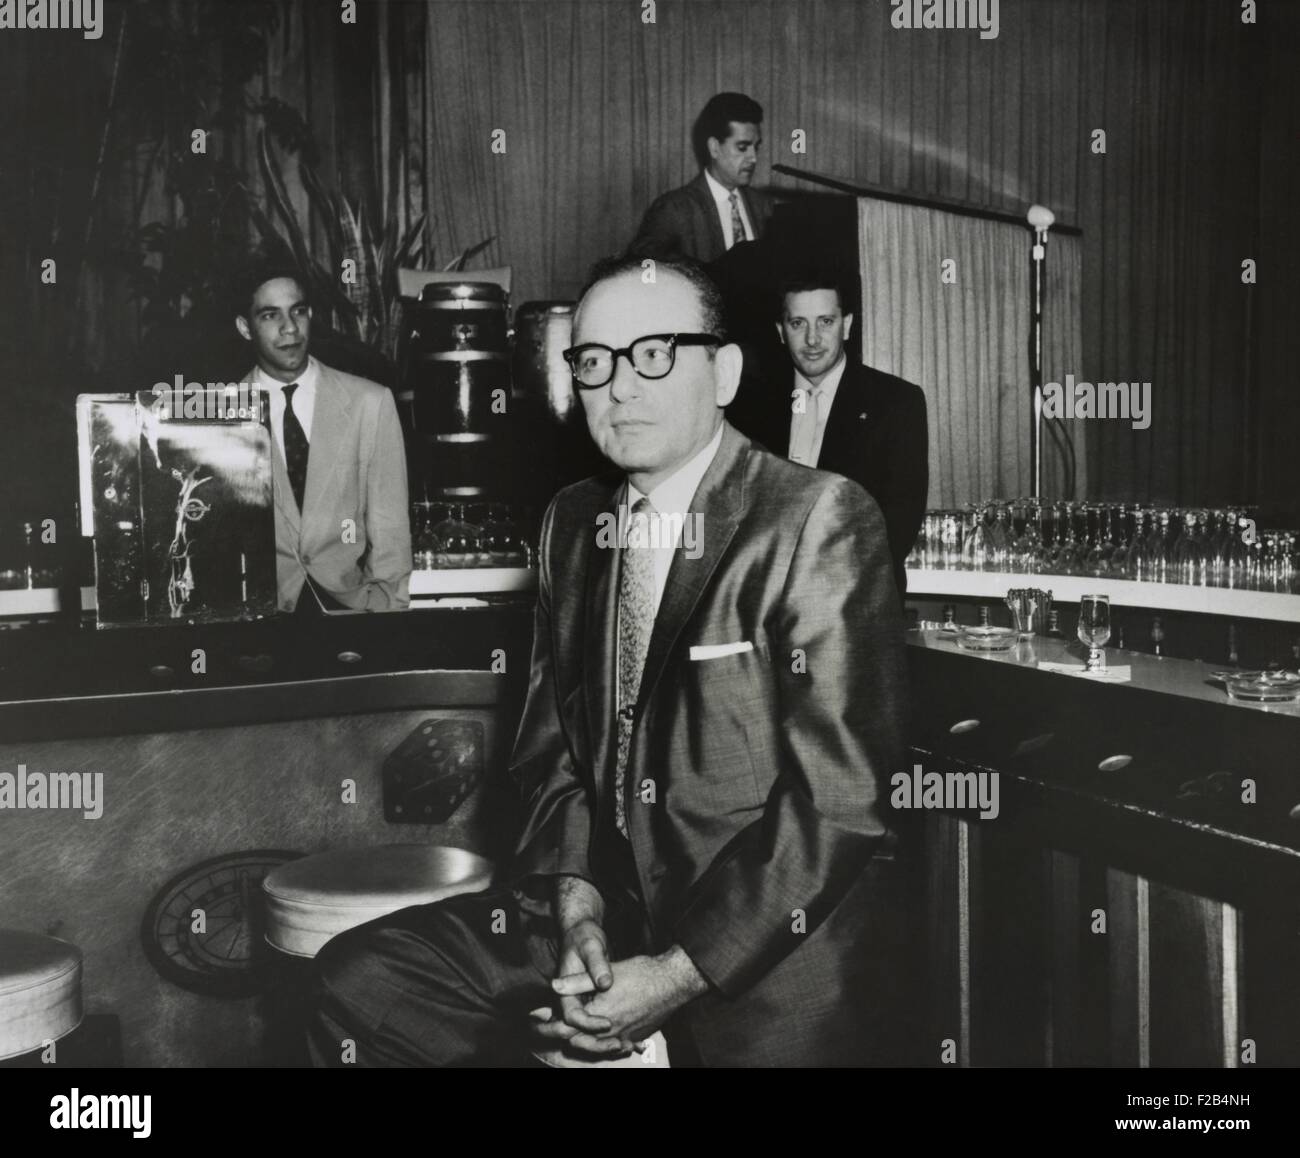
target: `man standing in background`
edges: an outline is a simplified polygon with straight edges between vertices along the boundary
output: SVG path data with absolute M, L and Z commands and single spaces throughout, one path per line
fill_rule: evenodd
M 760 240 L 772 211 L 771 197 L 751 188 L 762 138 L 763 107 L 743 93 L 726 92 L 711 97 L 697 119 L 691 139 L 702 171 L 688 184 L 660 196 L 647 210 L 639 230 L 628 250 L 628 256 L 655 259 L 690 258 L 702 263 L 711 263 L 741 242 Z
M 406 460 L 402 433 L 392 392 L 376 383 L 338 371 L 309 356 L 311 309 L 302 280 L 293 270 L 263 269 L 249 278 L 239 301 L 235 326 L 252 347 L 256 363 L 248 381 L 268 392 L 272 425 L 278 601 L 280 611 L 319 615 L 326 610 L 388 610 L 408 607 L 412 564 Z
M 765 388 L 761 382 L 728 414 L 738 427 L 773 451 L 798 463 L 850 477 L 875 499 L 883 515 L 899 596 L 906 594 L 905 562 L 923 522 L 928 488 L 928 437 L 926 399 L 919 386 L 850 360 L 845 348 L 855 316 L 845 311 L 845 291 L 834 276 L 815 274 L 783 283 L 777 330 L 793 364 L 779 379 L 781 388 Z

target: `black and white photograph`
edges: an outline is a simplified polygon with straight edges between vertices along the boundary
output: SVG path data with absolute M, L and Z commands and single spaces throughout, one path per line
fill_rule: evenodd
M 1257 1134 L 1289 1105 L 1281 1079 L 1300 1064 L 1300 324 L 1300 3 L 1295 0 L 0 0 L 0 1139 L 42 1144 L 68 1129 L 137 1140 L 192 1140 L 196 1100 L 249 1106 L 266 1143 L 338 1137 L 327 1105 L 347 1086 L 419 1107 L 431 1088 L 322 1070 L 859 1069 L 882 1107 L 944 1088 L 982 1108 L 931 1107 L 937 1138 L 1028 1141 L 1038 1128 L 1010 1087 L 1052 1101 L 1058 1130 L 1105 1142 L 1125 1133 Z

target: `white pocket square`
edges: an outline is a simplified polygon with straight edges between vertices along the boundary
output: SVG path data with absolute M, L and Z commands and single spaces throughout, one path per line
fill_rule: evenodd
M 709 660 L 752 651 L 754 644 L 750 641 L 740 641 L 731 643 L 711 645 L 694 645 L 690 647 L 689 656 L 691 661 Z

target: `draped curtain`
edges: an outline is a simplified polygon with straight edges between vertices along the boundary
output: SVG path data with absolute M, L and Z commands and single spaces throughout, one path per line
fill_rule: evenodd
M 903 31 L 890 27 L 890 5 L 848 0 L 660 1 L 653 26 L 641 23 L 639 5 L 588 0 L 557 2 L 451 0 L 403 9 L 408 30 L 422 29 L 420 59 L 407 55 L 408 85 L 419 76 L 422 168 L 408 191 L 413 206 L 432 210 L 442 253 L 494 233 L 499 239 L 484 263 L 514 265 L 518 299 L 574 296 L 593 260 L 626 246 L 648 201 L 692 176 L 688 126 L 708 95 L 727 88 L 750 92 L 766 107 L 765 151 L 769 159 L 875 186 L 1021 214 L 1035 201 L 1084 230 L 1081 241 L 1055 245 L 1048 261 L 1049 309 L 1067 300 L 1081 321 L 1059 371 L 1086 380 L 1152 381 L 1153 423 L 1145 432 L 1113 420 L 1088 426 L 1077 495 L 1205 503 L 1257 498 L 1248 464 L 1268 439 L 1251 418 L 1285 387 L 1252 369 L 1252 296 L 1270 291 L 1241 285 L 1240 260 L 1259 251 L 1260 124 L 1275 116 L 1261 102 L 1261 62 L 1295 30 L 1295 15 L 1270 9 L 1268 29 L 1241 24 L 1237 6 L 1203 0 L 1002 0 L 996 40 L 961 31 Z M 953 486 L 1025 486 L 1019 458 L 995 466 L 993 441 L 977 467 L 952 461 Z M 1007 292 L 1027 275 L 1024 260 L 1007 263 Z M 489 150 L 493 130 L 505 130 L 506 153 Z M 794 130 L 802 130 L 806 152 L 792 152 Z M 1016 456 L 1027 441 L 1003 435 Z M 998 334 L 1007 351 L 1024 349 Z M 773 177 L 777 191 L 794 181 Z
M 1146 432 L 1105 421 L 1087 429 L 1087 494 L 1195 503 L 1270 499 L 1259 487 L 1293 477 L 1285 419 L 1293 419 L 1297 335 L 1285 274 L 1300 258 L 1300 234 L 1292 222 L 1298 164 L 1294 135 L 1300 4 L 1260 3 L 1257 25 L 1242 24 L 1239 4 L 1207 0 L 1001 0 L 999 33 L 893 29 L 886 0 L 658 0 L 652 11 L 634 0 L 375 0 L 357 5 L 358 24 L 344 26 L 336 3 L 275 0 L 283 16 L 255 89 L 299 107 L 322 145 L 322 172 L 408 222 L 427 210 L 438 262 L 490 235 L 497 238 L 476 263 L 515 267 L 515 300 L 573 297 L 595 258 L 624 249 L 650 199 L 692 176 L 690 121 L 711 93 L 735 88 L 765 105 L 765 158 L 881 188 L 1021 214 L 1034 201 L 1080 228 L 1082 347 L 1076 377 L 1153 382 L 1153 423 Z M 17 354 L 33 340 L 76 345 L 92 367 L 111 365 L 140 335 L 124 281 L 93 270 L 46 293 L 27 292 L 45 255 L 77 246 L 88 202 L 122 5 L 107 5 L 104 40 L 27 33 L 3 37 L 0 79 L 11 129 L 0 147 L 5 239 L 0 258 L 10 296 L 0 324 L 8 412 L 23 414 Z M 97 211 L 107 227 L 131 221 L 142 191 L 129 166 L 100 182 Z M 213 128 L 218 147 L 247 162 L 248 129 Z M 758 181 L 779 191 L 797 183 L 760 166 Z M 21 430 L 7 444 L 16 454 L 44 445 Z M 1242 284 L 1242 259 L 1259 261 L 1259 284 Z M 145 203 L 173 213 L 164 189 L 154 188 Z M 195 0 L 167 0 L 181 20 Z
M 866 197 L 859 199 L 859 240 L 863 294 L 863 362 L 921 385 L 927 396 L 930 456 L 929 504 L 933 507 L 952 507 L 981 499 L 1027 495 L 1032 491 L 1030 366 L 1031 282 L 1029 230 L 1010 224 Z M 1049 242 L 1044 292 L 1044 381 L 1061 380 L 1080 363 L 1078 239 L 1060 235 Z M 1045 425 L 1043 496 L 1065 496 L 1065 464 Z M 1085 467 L 1083 423 L 1068 423 L 1065 434 L 1073 443 L 1076 461 Z M 1086 480 L 1076 475 L 1075 494 L 1086 493 Z

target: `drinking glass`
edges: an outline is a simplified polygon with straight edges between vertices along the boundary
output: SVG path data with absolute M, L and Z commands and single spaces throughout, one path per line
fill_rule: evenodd
M 1148 511 L 1138 507 L 1133 510 L 1134 520 L 1131 536 L 1126 548 L 1122 572 L 1125 578 L 1135 581 L 1146 581 L 1151 578 L 1146 564 L 1146 544 Z
M 435 568 L 439 544 L 432 517 L 433 504 L 426 500 L 420 500 L 413 503 L 414 511 L 412 546 L 414 569 L 419 570 L 431 570 Z
M 1205 551 L 1199 527 L 1198 512 L 1189 510 L 1183 514 L 1183 528 L 1173 547 L 1174 578 L 1177 583 L 1187 585 L 1203 585 L 1205 580 Z
M 1079 640 L 1090 648 L 1085 667 L 1086 671 L 1105 671 L 1104 654 L 1101 649 L 1110 639 L 1110 610 L 1109 597 L 1104 595 L 1082 595 L 1077 630 Z
M 1040 514 L 1038 501 L 1031 499 L 1020 499 L 1010 504 L 1012 539 L 1010 569 L 1019 573 L 1033 574 L 1040 570 L 1042 561 L 1039 533 Z
M 955 570 L 961 566 L 962 556 L 963 513 L 959 511 L 948 511 L 943 513 L 941 527 L 941 564 L 943 568 Z
M 1143 566 L 1147 580 L 1154 582 L 1167 582 L 1170 570 L 1170 560 L 1166 551 L 1166 542 L 1170 520 L 1170 510 L 1156 508 L 1143 548 Z
M 443 566 L 450 568 L 464 568 L 474 566 L 478 545 L 479 529 L 467 520 L 465 503 L 449 506 L 447 517 L 434 528 L 443 548 L 440 558 L 445 559 Z
M 987 543 L 988 569 L 995 571 L 1010 571 L 1012 536 L 1007 505 L 1002 502 L 993 503 L 994 513 L 994 520 L 987 533 Z
M 982 507 L 978 504 L 968 504 L 962 515 L 961 569 L 966 570 L 982 570 L 983 534 L 982 522 L 983 518 Z
M 1102 577 L 1106 574 L 1112 545 L 1110 539 L 1110 507 L 1103 505 L 1094 505 L 1089 508 L 1089 544 L 1082 561 L 1081 569 L 1083 573 L 1095 577 Z
M 1129 543 L 1132 532 L 1132 510 L 1125 504 L 1116 504 L 1111 509 L 1111 548 L 1106 563 L 1106 573 L 1120 578 L 1124 578 Z

